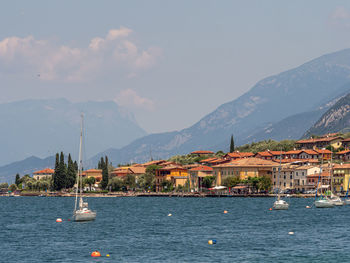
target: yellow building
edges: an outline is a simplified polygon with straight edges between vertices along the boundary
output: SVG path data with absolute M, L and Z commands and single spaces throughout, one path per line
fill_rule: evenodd
M 169 165 L 171 166 L 164 167 L 156 170 L 156 177 L 155 175 L 156 183 L 156 191 L 158 192 L 164 190 L 162 184 L 165 180 L 171 181 L 174 187 L 183 186 L 188 182 L 189 178 L 188 170 L 185 168 L 179 165 Z
M 83 171 L 82 176 L 87 178 L 94 177 L 96 181 L 96 188 L 97 186 L 101 181 L 102 179 L 102 169 L 90 169 L 88 170 Z
M 342 192 L 346 192 L 349 184 L 350 172 L 350 164 L 348 163 L 346 164 L 338 164 L 334 165 L 333 170 L 333 191 Z
M 231 176 L 238 176 L 242 180 L 248 179 L 248 177 L 258 177 L 267 176 L 272 179 L 272 172 L 274 167 L 278 167 L 278 164 L 275 162 L 258 158 L 246 158 L 240 159 L 231 161 L 231 162 L 213 166 L 213 174 L 216 178 L 216 185 L 218 186 L 222 184 L 222 180 L 226 177 Z

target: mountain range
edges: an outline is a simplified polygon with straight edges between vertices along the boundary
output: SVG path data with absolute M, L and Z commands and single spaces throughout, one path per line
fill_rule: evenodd
M 72 103 L 65 99 L 53 99 L 51 100 L 27 100 L 8 103 L 0 104 L 0 128 L 1 132 L 0 143 L 0 165 L 4 165 L 9 163 L 27 158 L 34 155 L 42 158 L 53 155 L 57 152 L 62 151 L 66 153 L 72 153 L 72 156 L 76 156 L 78 151 L 79 144 L 80 124 L 80 116 L 83 111 L 85 116 L 86 146 L 86 155 L 91 156 L 110 147 L 121 147 L 126 145 L 135 139 L 147 134 L 136 122 L 132 114 L 129 113 L 112 101 L 98 102 L 88 101 L 90 102 Z
M 191 126 L 182 130 L 148 135 L 141 137 L 122 147 L 118 148 L 111 144 L 102 151 L 90 159 L 90 165 L 96 164 L 99 158 L 104 155 L 108 155 L 113 164 L 147 161 L 151 159 L 166 158 L 178 154 L 185 154 L 195 150 L 219 150 L 228 151 L 230 138 L 233 133 L 236 145 L 248 143 L 265 139 L 297 139 L 303 136 L 308 129 L 324 114 L 342 100 L 350 90 L 350 49 L 347 49 L 319 57 L 298 67 L 266 78 L 260 81 L 247 92 L 236 99 L 222 105 Z M 2 170 L 0 166 L 0 179 L 1 181 Z
M 311 125 L 345 93 L 349 91 L 350 73 L 350 49 L 347 49 L 319 57 L 298 67 L 261 80 L 246 93 L 231 102 L 225 103 L 190 127 L 179 131 L 149 135 L 136 140 L 130 144 L 119 149 L 110 149 L 99 154 L 93 158 L 94 163 L 101 156 L 107 154 L 113 161 L 118 163 L 149 160 L 151 156 L 155 158 L 165 158 L 175 154 L 181 154 L 203 149 L 216 151 L 221 150 L 228 151 L 230 135 L 233 134 L 237 145 L 268 138 L 273 139 L 281 139 L 285 138 L 294 139 L 300 138 Z

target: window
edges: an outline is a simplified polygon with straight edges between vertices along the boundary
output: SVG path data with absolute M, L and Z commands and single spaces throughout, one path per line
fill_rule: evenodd
M 286 183 L 284 183 L 284 188 L 286 185 Z
M 290 179 L 293 179 L 293 177 L 294 176 L 290 175 Z
M 286 179 L 286 176 L 284 174 L 284 179 Z
M 290 187 L 292 187 L 292 182 L 290 182 Z

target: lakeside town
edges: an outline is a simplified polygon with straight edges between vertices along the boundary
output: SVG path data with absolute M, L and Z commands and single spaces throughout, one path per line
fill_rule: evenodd
M 175 156 L 167 160 L 154 160 L 144 163 L 136 163 L 114 167 L 109 162 L 107 157 L 101 158 L 96 169 L 88 169 L 82 172 L 84 192 L 88 195 L 120 195 L 124 196 L 147 195 L 180 195 L 197 196 L 220 195 L 267 195 L 272 194 L 276 188 L 283 193 L 292 195 L 305 194 L 314 194 L 317 188 L 330 190 L 334 193 L 343 194 L 349 189 L 350 167 L 350 139 L 341 134 L 328 134 L 326 135 L 295 141 L 293 150 L 269 150 L 253 152 L 235 150 L 232 136 L 230 148 L 232 152 L 227 153 L 202 150 L 195 151 L 183 156 Z M 76 185 L 75 181 L 77 169 L 77 164 L 68 156 L 68 165 L 64 161 L 64 154 L 56 154 L 56 162 L 55 169 L 48 168 L 34 172 L 30 175 L 16 175 L 16 182 L 10 186 L 6 183 L 0 184 L 0 195 L 54 195 L 71 196 Z

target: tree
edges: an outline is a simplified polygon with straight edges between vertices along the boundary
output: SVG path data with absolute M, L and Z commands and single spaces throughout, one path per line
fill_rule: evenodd
M 171 180 L 164 180 L 164 182 L 163 180 L 161 184 L 162 186 L 162 190 L 163 188 L 162 192 L 170 192 L 174 190 L 174 186 Z
M 209 188 L 210 188 L 215 180 L 215 177 L 213 176 L 205 176 L 203 179 L 202 185 L 204 186 L 202 187 Z
M 57 190 L 60 190 L 67 187 L 67 168 L 64 160 L 64 156 L 63 152 L 61 152 L 60 157 L 59 165 L 60 181 L 60 188 Z
M 269 191 L 272 185 L 271 178 L 267 176 L 263 176 L 259 178 L 259 189 L 262 190 Z
M 241 181 L 239 177 L 240 176 L 227 176 L 229 177 L 225 177 L 222 181 L 222 185 L 223 185 L 230 188 L 231 187 L 233 187 L 240 183 Z
M 128 189 L 133 188 L 137 187 L 136 186 L 136 179 L 135 175 L 129 174 L 128 173 L 124 179 L 124 180 L 125 187 L 126 185 Z
M 60 165 L 59 160 L 59 153 L 56 153 L 55 166 L 55 170 L 53 176 L 53 184 L 52 186 L 54 190 L 60 190 L 60 178 L 59 163 Z
M 140 188 L 147 191 L 148 190 L 152 190 L 153 192 L 155 185 L 155 176 L 149 173 L 144 174 L 140 175 L 138 180 L 138 184 Z
M 235 148 L 234 146 L 234 142 L 233 135 L 231 135 L 230 148 L 230 153 L 234 152 Z
M 20 183 L 20 176 L 17 172 L 15 179 L 15 184 L 18 186 Z
M 124 181 L 121 179 L 117 177 L 115 177 L 111 179 L 108 185 L 111 187 L 112 191 L 118 191 L 122 190 L 122 189 L 125 185 L 124 186 Z
M 72 188 L 74 185 L 76 181 L 77 173 L 77 169 L 76 171 L 75 166 L 73 162 L 70 154 L 69 153 L 68 157 L 67 178 L 66 188 Z
M 106 155 L 105 157 L 105 161 L 102 157 L 101 160 L 102 175 L 102 179 L 100 184 L 102 188 L 102 189 L 106 189 L 106 188 L 108 185 L 109 180 L 108 169 L 108 163 L 105 162 L 106 161 L 108 162 L 108 159 Z

